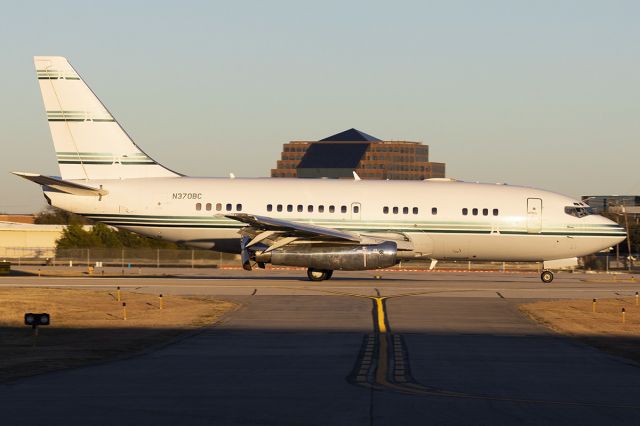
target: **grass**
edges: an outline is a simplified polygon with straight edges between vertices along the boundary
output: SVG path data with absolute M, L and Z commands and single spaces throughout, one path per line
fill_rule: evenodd
M 213 323 L 226 313 L 237 308 L 236 304 L 216 299 L 174 296 L 163 297 L 163 310 L 159 309 L 158 295 L 121 291 L 121 303 L 116 300 L 116 291 L 102 291 L 36 288 L 0 288 L 0 382 L 36 374 L 83 365 L 120 357 L 168 342 L 182 334 Z M 25 312 L 48 312 L 51 316 L 51 325 L 39 328 L 39 334 L 36 340 L 30 327 L 24 325 Z M 127 320 L 123 319 L 122 302 L 126 302 Z
M 519 308 L 535 320 L 558 332 L 576 338 L 602 350 L 640 362 L 640 306 L 636 306 L 634 297 L 597 300 L 595 314 L 592 310 L 592 300 L 571 300 L 543 301 L 522 305 Z M 625 323 L 622 322 L 622 308 L 625 308 Z

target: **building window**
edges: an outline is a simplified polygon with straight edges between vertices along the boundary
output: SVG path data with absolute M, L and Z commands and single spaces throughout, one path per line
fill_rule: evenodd
M 482 212 L 484 216 L 488 216 L 488 210 L 487 208 L 483 208 L 483 211 Z
M 308 205 L 307 207 L 307 211 L 310 213 L 311 213 L 315 210 L 314 209 L 313 205 Z
M 493 209 L 493 216 L 498 216 L 499 212 L 499 210 L 497 209 Z
M 390 207 L 387 206 L 383 207 L 383 212 L 384 214 L 388 214 L 389 212 L 389 208 Z
M 217 203 L 216 206 L 216 211 L 221 211 L 222 209 L 222 205 L 221 203 Z
M 273 210 L 273 206 L 270 204 L 268 204 L 267 207 L 267 211 L 270 212 Z
M 206 209 L 207 211 L 211 211 L 212 207 L 212 204 L 211 203 L 207 203 L 206 205 Z
M 342 207 L 341 205 L 341 213 L 347 213 L 347 207 L 343 205 Z
M 420 212 L 419 211 L 418 207 L 413 207 L 413 210 L 412 211 L 414 215 L 416 215 Z
M 478 210 L 477 208 L 473 208 L 472 210 L 472 214 L 475 216 L 479 215 L 478 214 Z
M 335 206 L 331 205 L 329 207 L 329 211 L 330 213 L 334 213 L 335 211 Z
M 397 207 L 393 207 L 393 214 L 398 214 L 399 210 L 399 208 Z
M 196 210 L 199 211 L 202 209 L 202 204 L 200 203 L 196 203 Z
M 408 214 L 409 212 L 409 208 L 407 207 L 403 207 L 403 214 Z
M 319 205 L 318 207 L 318 211 L 319 213 L 323 213 L 324 211 L 324 205 Z
M 231 211 L 232 209 L 232 204 L 228 203 L 227 205 L 226 203 L 226 211 Z
M 433 207 L 431 210 L 432 215 L 437 215 L 438 211 L 436 207 Z
M 242 204 L 236 204 L 236 211 L 242 211 Z
M 292 212 L 293 210 L 293 205 L 287 205 L 287 212 Z
M 277 210 L 278 212 L 282 212 L 283 210 L 283 205 L 279 204 L 277 206 Z
M 463 208 L 462 210 L 462 214 L 466 216 L 467 214 L 468 216 L 468 210 L 467 208 Z
M 299 212 L 303 212 L 303 205 L 297 205 L 297 211 Z

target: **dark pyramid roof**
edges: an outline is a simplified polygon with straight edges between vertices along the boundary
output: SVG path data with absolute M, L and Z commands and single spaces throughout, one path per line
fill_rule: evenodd
M 316 143 L 311 144 L 298 165 L 298 169 L 305 168 L 348 168 L 355 169 L 365 153 L 370 144 L 361 142 L 349 143 Z
M 361 141 L 366 142 L 375 141 L 379 141 L 381 140 L 358 130 L 354 128 L 352 128 L 336 134 L 320 140 L 321 141 L 333 141 L 340 142 L 338 141 L 356 142 Z

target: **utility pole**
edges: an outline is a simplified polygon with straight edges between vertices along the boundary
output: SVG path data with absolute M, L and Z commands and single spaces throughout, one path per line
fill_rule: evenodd
M 628 258 L 628 271 L 632 271 L 632 263 L 631 242 L 631 238 L 629 230 L 628 218 L 626 210 L 624 204 L 622 206 L 622 210 L 625 221 L 625 225 L 627 236 Z

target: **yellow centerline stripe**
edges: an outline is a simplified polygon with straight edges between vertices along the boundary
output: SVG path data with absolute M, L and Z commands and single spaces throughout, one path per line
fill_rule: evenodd
M 386 333 L 387 331 L 385 321 L 385 314 L 383 302 L 385 298 L 383 297 L 376 297 L 374 299 L 376 303 L 377 309 L 377 313 L 378 327 L 379 333 Z

